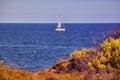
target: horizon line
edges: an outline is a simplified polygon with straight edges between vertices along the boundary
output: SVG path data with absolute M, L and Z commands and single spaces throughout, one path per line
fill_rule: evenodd
M 57 22 L 0 22 L 1 23 L 26 23 L 33 24 L 31 23 L 35 24 L 33 23 L 39 24 L 46 23 L 50 24 L 51 23 L 59 23 Z M 71 24 L 69 23 L 81 23 L 79 24 L 88 23 L 97 23 L 95 24 L 100 23 L 115 23 L 120 24 L 120 22 L 61 22 L 66 24 L 67 23 Z

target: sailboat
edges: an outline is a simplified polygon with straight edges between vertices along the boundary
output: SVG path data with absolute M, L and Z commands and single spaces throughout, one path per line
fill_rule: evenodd
M 58 24 L 56 29 L 54 30 L 57 31 L 65 31 L 65 28 L 62 28 L 62 24 L 61 21 L 58 21 Z

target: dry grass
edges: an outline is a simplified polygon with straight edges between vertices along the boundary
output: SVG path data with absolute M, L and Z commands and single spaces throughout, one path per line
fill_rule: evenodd
M 0 80 L 32 80 L 32 77 L 33 73 L 29 71 L 26 71 L 17 69 L 13 69 L 9 68 L 6 66 L 0 65 Z

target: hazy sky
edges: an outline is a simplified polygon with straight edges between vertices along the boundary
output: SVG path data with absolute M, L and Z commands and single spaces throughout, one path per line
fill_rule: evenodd
M 67 22 L 78 23 L 100 23 L 120 23 L 120 0 L 0 0 L 0 22 L 12 22 L 23 23 L 21 22 L 28 23 L 44 23 L 55 22 L 55 24 L 60 16 L 62 18 L 62 22 L 67 23 Z

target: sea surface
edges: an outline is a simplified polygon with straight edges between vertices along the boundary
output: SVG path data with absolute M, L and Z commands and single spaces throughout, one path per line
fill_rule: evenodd
M 70 53 L 74 51 L 75 49 L 79 49 L 79 50 L 85 47 L 88 48 L 94 47 L 94 40 L 96 40 L 99 44 L 103 39 L 105 34 L 110 30 L 114 29 L 118 24 L 116 23 L 104 23 L 94 24 L 90 23 L 86 24 L 74 23 L 65 23 L 64 26 L 66 29 L 67 30 L 63 32 L 59 32 L 55 31 L 55 29 L 57 25 L 56 23 L 39 23 L 41 24 L 35 23 L 37 24 L 29 23 L 0 23 L 0 59 L 3 60 L 3 63 L 8 66 L 14 68 L 19 68 L 25 70 L 37 71 L 38 70 L 43 69 L 54 63 L 61 57 L 68 57 Z

